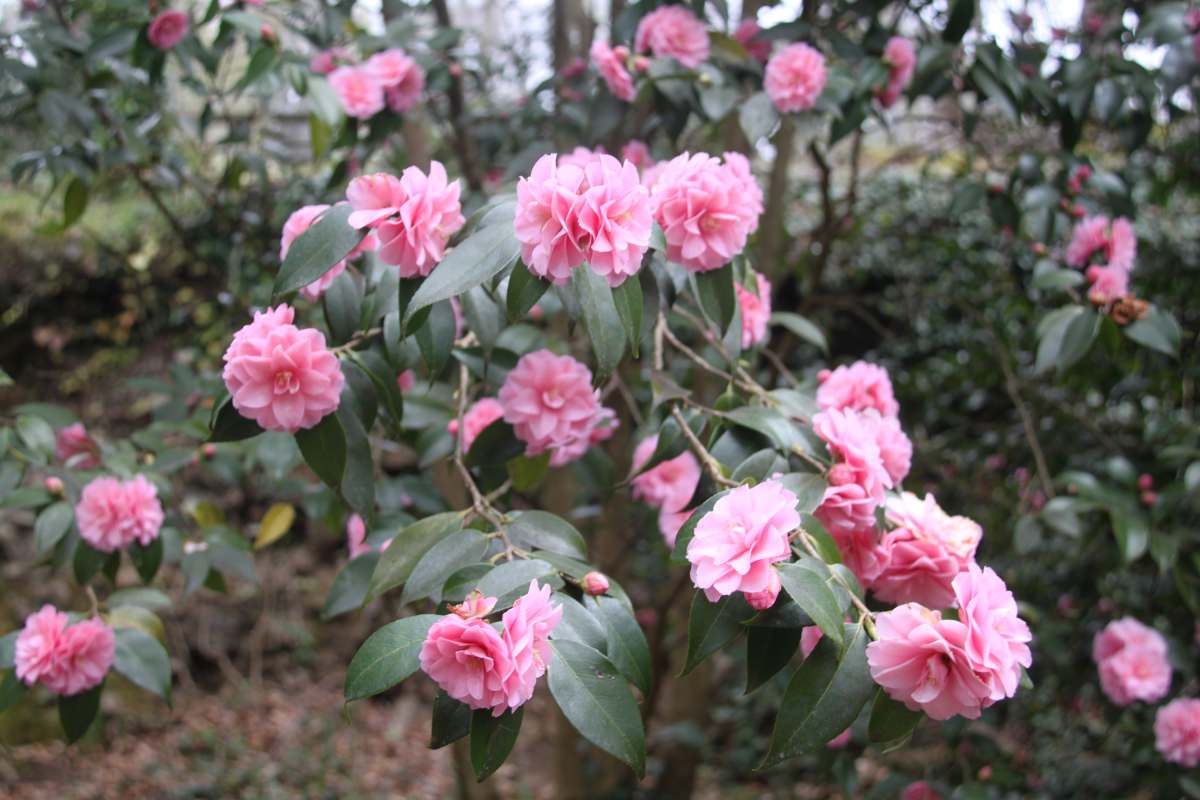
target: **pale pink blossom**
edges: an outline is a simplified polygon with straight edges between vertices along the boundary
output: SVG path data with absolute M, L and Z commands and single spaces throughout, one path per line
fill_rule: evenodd
M 151 45 L 160 50 L 169 50 L 176 46 L 187 34 L 189 27 L 189 20 L 187 14 L 181 11 L 173 9 L 169 9 L 161 12 L 151 21 L 147 29 L 147 38 Z
M 397 266 L 401 277 L 406 278 L 428 275 L 442 259 L 449 238 L 466 224 L 461 212 L 459 180 L 449 181 L 443 163 L 433 160 L 427 175 L 415 166 L 407 167 L 399 178 L 381 172 L 353 179 L 347 189 L 347 198 L 355 210 L 347 220 L 353 228 L 373 227 L 378 238 L 380 259 L 385 263 Z
M 960 621 L 966 626 L 967 634 L 963 647 L 969 662 L 976 673 L 990 689 L 989 701 L 994 702 L 1014 696 L 1021 680 L 1022 668 L 1028 668 L 1033 661 L 1028 643 L 1033 639 L 1028 626 L 1019 616 L 1016 601 L 1001 578 L 989 567 L 982 568 L 972 563 L 952 581 Z
M 339 360 L 326 348 L 323 334 L 317 329 L 301 329 L 292 324 L 293 312 L 289 306 L 283 304 L 267 312 L 256 314 L 254 321 L 239 331 L 224 355 L 225 364 L 223 378 L 238 412 L 268 430 L 293 433 L 298 430 L 312 427 L 338 407 L 344 379 Z
M 687 557 L 691 565 L 691 580 L 696 587 L 702 589 L 711 602 L 737 591 L 750 594 L 770 589 L 774 570 L 772 564 L 790 556 L 789 534 L 800 525 L 796 496 L 774 480 L 767 480 L 753 487 L 739 485 L 717 500 L 712 509 L 699 520 L 687 549 Z
M 526 594 L 518 599 L 502 616 L 504 629 L 502 637 L 508 649 L 514 672 L 504 681 L 508 709 L 514 709 L 531 699 L 536 681 L 545 673 L 550 654 L 548 637 L 562 617 L 562 605 L 550 605 L 551 587 L 532 580 Z M 506 709 L 495 706 L 492 716 L 497 716 Z
M 1151 703 L 1162 699 L 1169 691 L 1171 679 L 1171 667 L 1166 655 L 1150 648 L 1127 647 L 1098 663 L 1101 688 L 1115 705 L 1126 706 L 1136 701 Z
M 873 408 L 861 413 L 868 427 L 873 431 L 883 464 L 894 485 L 898 485 L 909 472 L 913 450 L 911 441 L 903 431 L 897 417 L 882 417 Z
M 967 626 L 960 621 L 943 619 L 939 611 L 931 610 L 915 603 L 908 603 L 876 615 L 875 621 L 878 639 L 867 644 L 866 654 L 872 678 L 893 699 L 903 703 L 911 710 L 921 710 L 935 720 L 944 720 L 956 715 L 971 719 L 979 718 L 982 708 L 990 704 L 991 688 L 973 669 L 965 648 L 968 632 Z
M 563 154 L 558 154 L 558 165 L 560 168 L 566 166 L 573 166 L 582 169 L 594 161 L 600 156 L 606 154 L 606 149 L 601 145 L 591 148 L 579 145 L 575 147 L 571 152 Z
M 99 448 L 97 444 L 90 436 L 82 423 L 77 422 L 59 429 L 55 436 L 55 449 L 57 457 L 68 467 L 80 469 L 93 469 L 99 466 Z
M 654 10 L 641 19 L 636 30 L 634 50 L 638 52 L 651 51 L 656 57 L 673 57 L 685 67 L 693 70 L 708 58 L 710 47 L 709 36 L 704 24 L 689 8 L 679 5 L 669 5 Z
M 346 527 L 347 545 L 350 558 L 354 559 L 374 549 L 366 541 L 366 524 L 360 515 L 353 513 L 347 520 Z
M 768 574 L 768 583 L 765 589 L 755 592 L 743 592 L 744 598 L 749 606 L 755 610 L 762 611 L 771 608 L 775 603 L 781 590 L 781 582 L 777 570 L 771 569 Z
M 1088 297 L 1091 302 L 1098 305 L 1104 305 L 1125 296 L 1129 293 L 1129 272 L 1114 266 L 1089 266 L 1084 274 L 1090 283 Z
M 812 421 L 813 431 L 826 443 L 835 462 L 828 475 L 830 485 L 816 516 L 829 527 L 850 530 L 870 526 L 875 507 L 883 502 L 885 490 L 893 487 L 893 481 L 884 464 L 872 422 L 868 422 L 867 415 L 855 411 L 832 408 L 815 414 Z
M 888 40 L 883 53 L 883 60 L 889 67 L 889 76 L 887 85 L 879 94 L 880 103 L 886 108 L 894 104 L 912 78 L 916 63 L 916 53 L 913 43 L 904 37 L 894 36 Z
M 650 153 L 649 147 L 642 140 L 632 139 L 625 143 L 621 149 L 621 155 L 622 159 L 631 163 L 641 171 L 649 167 L 654 163 Z
M 357 66 L 340 66 L 328 74 L 328 81 L 341 102 L 346 114 L 350 117 L 361 119 L 368 119 L 383 110 L 385 103 L 384 88 L 362 64 Z
M 631 482 L 633 498 L 670 512 L 680 511 L 688 504 L 694 494 L 700 479 L 701 472 L 699 463 L 691 452 L 686 450 L 679 455 L 664 461 L 637 475 Z M 636 471 L 649 460 L 657 446 L 658 438 L 657 433 L 641 441 L 635 449 L 632 468 Z
M 749 348 L 763 341 L 767 338 L 769 320 L 771 312 L 771 283 L 760 273 L 751 270 L 751 278 L 757 291 L 752 291 L 744 287 L 739 283 L 735 283 L 735 287 L 741 315 L 742 337 L 742 348 Z
M 756 229 L 762 209 L 762 192 L 749 170 L 749 164 L 741 154 L 725 153 L 724 161 L 704 153 L 691 154 L 685 152 L 666 163 L 653 177 L 651 201 L 654 218 L 663 229 L 667 243 L 667 258 L 695 272 L 717 269 L 728 263 L 745 248 L 748 235 Z
M 291 213 L 286 221 L 281 234 L 280 255 L 281 262 L 285 259 L 293 242 L 303 233 L 329 208 L 329 204 L 305 205 Z M 348 260 L 376 248 L 375 234 L 368 234 L 343 260 L 336 263 L 324 275 L 301 289 L 301 294 L 311 301 L 317 300 L 345 268 Z
M 464 453 L 469 452 L 472 444 L 479 434 L 494 422 L 502 418 L 504 413 L 503 408 L 497 399 L 489 397 L 485 397 L 475 402 L 463 415 L 463 441 L 462 448 Z M 455 436 L 459 430 L 459 419 L 451 419 L 447 426 L 448 433 Z
M 522 246 L 522 257 L 532 273 L 560 285 L 567 284 L 572 269 L 587 261 L 591 269 L 605 278 L 615 288 L 640 269 L 642 257 L 649 246 L 652 223 L 649 193 L 642 185 L 635 166 L 602 153 L 593 153 L 570 162 L 553 154 L 542 156 L 535 164 L 530 176 L 521 178 L 517 188 L 517 207 L 514 230 Z
M 587 439 L 595 425 L 599 404 L 591 385 L 592 375 L 585 365 L 569 356 L 560 356 L 544 349 L 523 355 L 506 378 L 498 394 L 498 399 L 504 410 L 504 419 L 512 425 L 517 438 L 526 444 L 526 455 L 534 455 L 578 438 Z
M 733 33 L 733 38 L 743 46 L 749 56 L 759 62 L 765 64 L 771 56 L 771 42 L 758 36 L 763 30 L 754 18 L 747 18 L 742 20 Z
M 425 76 L 423 69 L 401 49 L 393 48 L 376 53 L 368 59 L 364 66 L 369 75 L 383 88 L 386 101 L 389 108 L 398 113 L 407 112 L 417 104 L 424 90 Z
M 625 65 L 629 55 L 627 48 L 620 46 L 613 48 L 601 39 L 596 39 L 591 46 L 590 55 L 591 62 L 604 80 L 611 94 L 618 99 L 630 103 L 637 94 L 632 77 Z
M 610 584 L 608 578 L 602 573 L 595 571 L 586 573 L 581 582 L 581 588 L 588 594 L 594 596 L 602 595 L 609 591 Z
M 828 475 L 829 483 L 820 505 L 814 512 L 814 516 L 826 526 L 835 537 L 839 532 L 851 532 L 871 527 L 875 524 L 875 510 L 880 502 L 879 496 L 870 493 L 856 481 L 854 470 L 845 464 L 834 464 Z
M 111 552 L 127 547 L 135 542 L 145 546 L 157 538 L 164 519 L 164 513 L 154 485 L 140 474 L 125 482 L 111 477 L 95 478 L 85 486 L 75 510 L 76 521 L 81 537 L 97 551 Z
M 497 602 L 497 597 L 486 597 L 477 589 L 467 594 L 462 603 L 448 606 L 450 611 L 463 619 L 482 618 L 490 614 Z
M 673 512 L 663 508 L 659 510 L 658 521 L 659 530 L 668 548 L 673 549 L 680 530 L 690 517 L 695 509 L 687 509 Z
M 1157 711 L 1154 724 L 1156 748 L 1165 760 L 1190 769 L 1200 766 L 1200 699 L 1192 698 L 1177 698 Z
M 1091 263 L 1100 263 L 1127 272 L 1132 270 L 1136 256 L 1136 235 L 1128 219 L 1121 217 L 1111 222 L 1104 216 L 1085 217 L 1076 225 L 1066 252 L 1066 260 L 1069 266 L 1081 268 Z M 1099 256 L 1098 262 L 1093 256 Z
M 17 677 L 28 685 L 40 683 L 52 692 L 61 696 L 70 696 L 89 690 L 100 684 L 111 667 L 114 659 L 115 641 L 112 629 L 99 619 L 90 619 L 68 626 L 68 617 L 49 604 L 28 618 L 15 643 L 15 670 Z
M 816 396 L 816 403 L 821 410 L 838 409 L 864 410 L 873 408 L 885 417 L 896 417 L 899 413 L 899 405 L 895 398 L 889 375 L 884 367 L 864 361 L 857 361 L 850 365 L 839 366 L 834 370 L 821 370 L 818 374 L 819 385 Z
M 1094 637 L 1092 653 L 1094 661 L 1100 663 L 1127 648 L 1148 650 L 1166 656 L 1168 649 L 1167 641 L 1157 630 L 1144 624 L 1132 617 L 1125 617 L 1111 622 Z
M 339 62 L 352 62 L 352 56 L 345 48 L 335 47 L 320 51 L 312 56 L 309 63 L 310 71 L 323 75 L 327 75 L 333 72 L 339 66 Z
M 868 527 L 853 529 L 837 527 L 831 529 L 830 533 L 838 547 L 843 562 L 857 578 L 864 589 L 871 589 L 875 580 L 886 568 L 889 560 L 888 553 L 881 548 L 881 537 L 873 525 Z
M 594 445 L 610 438 L 615 432 L 619 425 L 615 412 L 611 408 L 598 406 L 590 424 L 585 432 L 571 437 L 562 443 L 554 447 L 549 464 L 554 467 L 564 466 L 582 457 Z
M 969 518 L 949 515 L 939 507 L 934 496 L 927 494 L 923 499 L 904 491 L 898 496 L 889 498 L 886 504 L 886 518 L 895 528 L 883 535 L 880 547 L 886 567 L 873 580 L 872 590 L 879 599 L 894 603 L 915 602 L 934 608 L 948 608 L 954 601 L 953 581 L 958 574 L 968 570 L 972 564 L 982 533 L 980 526 Z
M 787 46 L 773 55 L 766 67 L 764 85 L 765 90 L 777 108 L 784 113 L 812 109 L 826 84 L 827 76 L 824 56 L 816 49 L 804 43 L 796 43 Z
M 465 619 L 453 613 L 443 617 L 431 627 L 419 653 L 419 662 L 423 671 L 453 698 L 475 709 L 490 709 L 495 717 L 509 709 L 510 696 L 518 707 L 525 701 L 521 696 L 522 687 L 513 685 L 512 677 L 516 671 L 509 647 L 499 632 L 483 619 L 476 617 Z

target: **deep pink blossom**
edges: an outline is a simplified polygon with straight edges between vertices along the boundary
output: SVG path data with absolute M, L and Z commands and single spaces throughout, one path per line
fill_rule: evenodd
M 751 270 L 751 279 L 756 291 L 743 287 L 741 283 L 734 283 L 741 315 L 742 339 L 742 348 L 749 348 L 764 341 L 767 337 L 769 320 L 771 313 L 771 283 L 760 273 Z
M 182 11 L 169 9 L 161 12 L 151 21 L 147 29 L 147 38 L 151 45 L 160 50 L 169 50 L 176 46 L 187 34 L 189 27 L 189 20 L 187 14 Z
M 90 619 L 68 626 L 68 616 L 45 604 L 42 609 L 29 617 L 15 643 L 15 671 L 18 678 L 28 685 L 40 683 L 52 692 L 62 696 L 76 695 L 100 684 L 111 667 L 114 659 L 115 641 L 112 629 L 99 619 Z
M 503 408 L 498 400 L 489 396 L 476 401 L 463 415 L 463 443 L 462 448 L 464 453 L 469 452 L 472 444 L 478 435 L 495 421 L 503 418 Z M 451 419 L 447 426 L 448 431 L 452 436 L 459 432 L 459 419 Z
M 125 482 L 112 477 L 95 478 L 85 486 L 75 510 L 76 521 L 81 537 L 93 548 L 102 552 L 111 552 L 127 547 L 136 542 L 144 546 L 150 544 L 158 535 L 164 519 L 164 513 L 154 485 L 140 474 Z
M 916 63 L 916 55 L 913 43 L 904 37 L 894 36 L 889 39 L 884 50 L 883 59 L 889 67 L 888 83 L 879 94 L 880 103 L 886 108 L 894 104 L 912 78 Z
M 784 113 L 811 110 L 826 85 L 827 76 L 824 56 L 816 49 L 804 43 L 794 43 L 773 54 L 766 66 L 764 88 L 776 107 Z
M 293 242 L 303 233 L 329 208 L 328 204 L 305 205 L 290 214 L 282 230 L 280 249 L 280 262 L 285 259 Z M 375 249 L 376 243 L 374 234 L 368 234 L 351 252 L 346 258 L 338 262 L 319 278 L 301 289 L 301 294 L 311 301 L 317 300 L 332 283 L 336 277 L 344 271 L 347 261 L 361 254 Z
M 716 269 L 728 263 L 745 248 L 748 235 L 755 230 L 763 207 L 761 190 L 751 174 L 745 157 L 736 153 L 725 153 L 724 161 L 704 153 L 691 154 L 685 152 L 668 162 L 655 174 L 652 186 L 651 201 L 654 218 L 663 229 L 668 246 L 667 258 L 697 272 Z
M 346 114 L 350 117 L 361 119 L 368 119 L 383 110 L 385 103 L 384 88 L 367 69 L 365 65 L 340 66 L 328 75 L 328 80 L 341 102 Z
M 57 457 L 68 467 L 80 469 L 93 469 L 99 466 L 99 447 L 86 430 L 85 426 L 79 421 L 58 430 L 55 436 L 55 449 Z
M 1165 760 L 1190 769 L 1200 766 L 1200 699 L 1192 698 L 1178 698 L 1160 708 L 1156 714 L 1154 725 L 1156 748 Z
M 234 406 L 240 414 L 256 421 L 263 429 L 293 433 L 298 430 L 315 426 L 322 418 L 337 409 L 344 380 L 339 360 L 326 348 L 323 334 L 317 329 L 301 329 L 292 324 L 293 312 L 289 306 L 282 304 L 266 312 L 256 313 L 254 321 L 239 331 L 224 355 L 225 365 L 223 376 Z
M 681 511 L 689 502 L 694 494 L 700 479 L 700 464 L 690 451 L 684 451 L 679 455 L 664 461 L 637 475 L 631 482 L 633 498 L 670 512 Z M 657 446 L 658 436 L 652 435 L 639 443 L 634 452 L 633 467 L 635 471 L 648 461 Z
M 881 536 L 873 526 L 854 529 L 839 527 L 830 528 L 830 532 L 838 547 L 843 562 L 855 575 L 864 589 L 871 589 L 875 580 L 887 566 L 889 554 L 881 548 Z
M 838 409 L 864 410 L 873 408 L 886 418 L 899 415 L 899 405 L 895 398 L 888 373 L 884 367 L 863 361 L 857 361 L 850 365 L 839 366 L 834 371 L 822 370 L 818 375 L 819 386 L 816 396 L 817 406 L 823 410 Z
M 704 24 L 689 8 L 679 5 L 669 5 L 654 10 L 641 19 L 636 30 L 634 50 L 638 52 L 651 51 L 656 57 L 673 57 L 685 67 L 693 70 L 708 58 L 710 47 L 709 36 Z
M 449 181 L 444 166 L 434 159 L 427 175 L 415 166 L 407 167 L 399 178 L 385 173 L 362 176 L 351 181 L 347 189 L 347 198 L 355 210 L 347 220 L 353 228 L 373 228 L 378 238 L 380 260 L 398 267 L 400 276 L 406 278 L 428 275 L 443 258 L 447 242 L 466 222 L 461 212 L 459 180 Z
M 758 36 L 763 30 L 754 18 L 747 18 L 742 20 L 733 33 L 733 38 L 743 46 L 749 56 L 761 63 L 765 64 L 771 56 L 771 42 Z
M 395 48 L 378 52 L 371 56 L 364 65 L 365 70 L 383 89 L 388 108 L 398 113 L 404 113 L 413 108 L 421 98 L 425 84 L 425 75 L 423 69 L 401 49 Z
M 797 497 L 775 480 L 767 480 L 753 487 L 739 485 L 717 500 L 712 509 L 699 520 L 687 549 L 693 584 L 704 591 L 707 598 L 713 602 L 736 591 L 751 594 L 769 589 L 774 571 L 772 564 L 790 556 L 789 536 L 801 523 L 796 509 Z
M 934 608 L 948 608 L 954 601 L 953 579 L 974 564 L 974 556 L 983 532 L 978 524 L 965 517 L 949 515 L 939 507 L 933 496 L 927 494 L 923 500 L 912 493 L 905 492 L 886 501 L 887 520 L 896 527 L 883 535 L 880 547 L 884 568 L 873 580 L 872 590 L 879 599 L 894 603 L 915 602 Z
M 761 611 L 771 608 L 775 603 L 781 590 L 781 582 L 777 570 L 771 569 L 768 573 L 768 583 L 765 589 L 755 592 L 744 592 L 744 598 L 750 607 L 756 610 Z
M 613 48 L 601 39 L 596 39 L 591 46 L 590 55 L 591 62 L 604 80 L 611 94 L 618 99 L 627 102 L 632 102 L 636 95 L 636 91 L 632 77 L 625 65 L 629 55 L 627 48 L 620 46 Z
M 513 426 L 517 438 L 526 444 L 526 453 L 532 456 L 580 437 L 587 438 L 595 425 L 599 404 L 591 385 L 592 375 L 585 365 L 569 356 L 560 356 L 544 349 L 524 355 L 509 373 L 498 394 L 498 399 L 504 410 L 504 419 Z

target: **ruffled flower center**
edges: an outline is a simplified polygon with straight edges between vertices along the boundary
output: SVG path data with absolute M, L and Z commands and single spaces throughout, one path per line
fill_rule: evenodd
M 274 381 L 274 392 L 276 395 L 287 394 L 296 394 L 300 389 L 300 384 L 298 379 L 291 370 L 281 370 L 275 374 Z

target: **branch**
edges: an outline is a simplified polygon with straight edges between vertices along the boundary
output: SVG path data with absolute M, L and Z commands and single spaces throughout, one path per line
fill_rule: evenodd
M 483 186 L 475 156 L 474 142 L 463 119 L 465 106 L 462 76 L 450 70 L 450 85 L 448 93 L 449 103 L 449 119 L 454 132 L 455 146 L 461 171 L 468 185 L 472 190 L 479 191 Z M 440 27 L 449 29 L 453 26 L 446 0 L 431 0 L 431 4 Z M 449 53 L 443 54 L 449 59 Z
M 731 480 L 724 475 L 720 464 L 711 454 L 693 433 L 679 410 L 677 405 L 672 405 L 671 413 L 682 430 L 692 449 L 717 485 L 728 488 L 739 486 L 738 482 Z
M 1010 364 L 1011 355 L 993 327 L 989 324 L 989 329 L 1005 381 L 1005 389 L 1019 414 L 1027 441 L 1030 446 L 1043 490 L 1048 498 L 1053 498 L 1055 494 L 1048 466 L 1037 436 L 1031 413 L 1021 397 L 1017 378 Z

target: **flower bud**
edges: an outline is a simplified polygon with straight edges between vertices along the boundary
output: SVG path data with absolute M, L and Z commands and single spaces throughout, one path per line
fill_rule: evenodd
M 1143 491 L 1150 491 L 1153 487 L 1153 480 L 1152 476 L 1146 473 L 1144 473 L 1139 476 L 1137 483 L 1139 489 Z
M 609 579 L 603 574 L 596 571 L 591 571 L 584 576 L 581 583 L 582 588 L 588 595 L 597 596 L 605 594 L 609 588 Z
M 1158 501 L 1158 495 L 1153 491 L 1148 490 L 1141 493 L 1140 499 L 1143 505 L 1148 506 L 1154 506 Z
M 216 449 L 215 445 L 211 443 L 206 443 L 202 449 L 203 455 L 205 459 L 209 459 L 213 458 L 216 454 Z
M 56 476 L 48 476 L 45 480 L 45 488 L 51 495 L 60 496 L 64 493 L 64 485 L 61 479 Z

